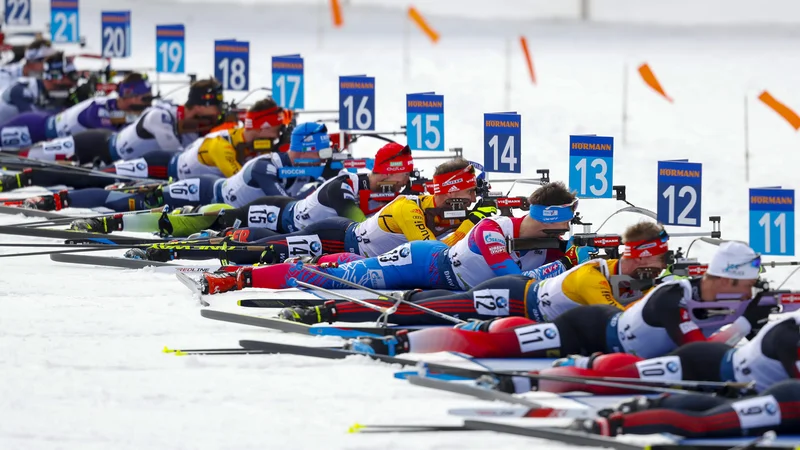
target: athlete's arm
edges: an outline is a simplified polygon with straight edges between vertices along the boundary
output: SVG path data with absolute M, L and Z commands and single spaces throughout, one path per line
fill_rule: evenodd
M 320 192 L 320 202 L 323 201 L 323 195 L 327 197 L 327 201 L 331 203 L 329 206 L 335 210 L 339 216 L 347 218 L 357 222 L 362 222 L 366 220 L 366 216 L 358 205 L 354 187 L 354 183 L 350 178 L 346 178 L 340 183 L 334 183 L 334 185 L 329 193 L 324 193 Z
M 508 252 L 507 248 L 506 239 L 499 224 L 491 220 L 481 220 L 474 228 L 471 232 L 468 243 L 470 250 L 481 255 L 491 269 L 497 276 L 517 274 L 521 274 L 521 270 Z
M 798 342 L 800 342 L 800 329 L 795 321 L 790 319 L 771 328 L 763 338 L 761 344 L 763 354 L 768 357 L 779 361 L 788 375 L 793 378 L 800 378 L 800 367 L 798 367 L 798 360 L 800 357 L 798 347 Z
M 145 113 L 136 123 L 129 126 L 141 127 L 146 131 L 153 135 L 158 144 L 160 149 L 166 151 L 182 151 L 183 147 L 175 132 L 175 127 L 174 118 L 169 111 L 159 108 L 155 108 L 150 111 Z
M 475 223 L 468 219 L 463 221 L 455 231 L 449 234 L 441 240 L 449 246 L 453 246 L 467 235 L 472 229 L 475 225 Z
M 265 158 L 261 158 L 253 163 L 250 169 L 250 174 L 251 180 L 250 184 L 258 187 L 263 191 L 265 195 L 270 195 L 289 196 L 283 188 L 280 183 L 277 172 L 277 168 L 272 162 Z
M 9 103 L 17 108 L 19 112 L 29 112 L 34 110 L 35 96 L 24 84 L 16 84 L 11 89 L 9 95 Z
M 85 128 L 90 129 L 106 128 L 111 129 L 115 129 L 108 114 L 108 111 L 105 105 L 100 105 L 96 102 L 91 102 L 91 104 L 80 112 L 77 119 L 78 123 Z M 77 105 L 72 107 L 79 107 Z
M 403 198 L 396 201 L 388 208 L 401 232 L 405 235 L 408 241 L 431 240 L 436 240 L 434 233 L 427 226 L 423 211 L 415 201 L 407 198 Z M 378 219 L 383 221 L 383 218 Z
M 679 346 L 692 342 L 705 341 L 705 336 L 699 328 L 691 319 L 688 310 L 681 305 L 684 293 L 683 287 L 677 284 L 661 288 L 648 299 L 642 310 L 642 318 L 649 326 L 662 326 L 674 343 Z
M 210 161 L 208 161 L 211 165 L 215 166 L 222 172 L 223 176 L 227 178 L 232 176 L 241 170 L 242 166 L 237 160 L 235 148 L 225 139 L 221 137 L 214 137 L 216 138 L 207 139 L 202 145 L 199 153 L 204 150 Z

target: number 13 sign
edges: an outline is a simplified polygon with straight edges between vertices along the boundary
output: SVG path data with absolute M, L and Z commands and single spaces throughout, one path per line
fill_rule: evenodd
M 593 136 L 570 136 L 570 147 L 569 190 L 577 191 L 580 198 L 612 198 L 613 191 L 612 187 L 613 181 L 613 137 Z

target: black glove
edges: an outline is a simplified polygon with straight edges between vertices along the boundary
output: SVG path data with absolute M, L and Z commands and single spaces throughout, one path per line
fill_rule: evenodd
M 748 320 L 751 326 L 751 333 L 745 338 L 752 339 L 758 332 L 769 320 L 769 315 L 778 312 L 778 307 L 774 305 L 760 305 L 761 296 L 759 295 L 752 299 L 743 314 L 743 317 Z

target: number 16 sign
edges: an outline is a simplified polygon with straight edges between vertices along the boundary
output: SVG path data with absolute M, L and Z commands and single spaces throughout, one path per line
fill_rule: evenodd
M 749 194 L 750 213 L 749 218 L 749 245 L 757 252 L 763 255 L 776 255 L 793 256 L 795 252 L 794 196 L 794 190 L 776 187 L 750 189 Z

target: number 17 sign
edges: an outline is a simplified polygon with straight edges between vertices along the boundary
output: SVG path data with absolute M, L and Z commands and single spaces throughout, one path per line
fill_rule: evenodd
M 515 112 L 506 112 L 502 113 L 484 113 L 484 166 L 487 172 L 516 173 L 521 173 L 521 116 Z
M 750 189 L 749 194 L 750 213 L 749 218 L 749 245 L 757 252 L 763 255 L 774 255 L 793 256 L 795 251 L 794 196 L 794 190 L 776 187 Z

